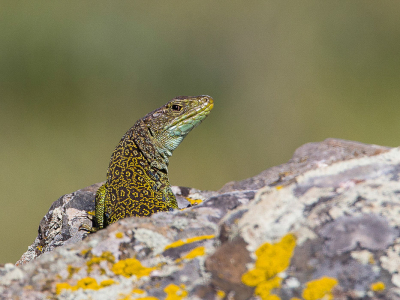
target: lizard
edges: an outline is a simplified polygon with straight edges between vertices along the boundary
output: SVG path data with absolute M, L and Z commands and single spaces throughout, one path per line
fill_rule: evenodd
M 174 98 L 159 108 L 149 113 L 138 121 L 127 131 L 118 144 L 112 154 L 107 172 L 107 180 L 97 191 L 95 197 L 95 209 L 93 227 L 83 224 L 81 228 L 90 232 L 95 232 L 121 219 L 132 216 L 149 216 L 156 212 L 178 210 L 176 198 L 172 191 L 168 177 L 169 157 L 191 130 L 197 126 L 208 116 L 214 105 L 213 98 L 207 95 L 200 96 L 182 96 Z

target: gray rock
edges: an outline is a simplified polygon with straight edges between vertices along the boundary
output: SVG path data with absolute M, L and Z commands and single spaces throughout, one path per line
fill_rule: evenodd
M 291 159 L 287 163 L 270 168 L 253 177 L 237 182 L 230 182 L 224 185 L 220 191 L 223 192 L 238 190 L 248 190 L 259 189 L 267 185 L 279 185 L 289 182 L 299 175 L 307 171 L 329 165 L 339 161 L 343 161 L 359 157 L 376 155 L 390 150 L 389 147 L 374 145 L 369 145 L 357 142 L 331 138 L 319 143 L 308 143 L 298 148 Z
M 299 148 L 287 164 L 271 168 L 252 178 L 225 185 L 219 192 L 201 191 L 189 188 L 173 187 L 183 208 L 196 199 L 204 200 L 199 205 L 173 212 L 159 213 L 147 218 L 127 218 L 83 239 L 87 234 L 78 230 L 82 223 L 90 224 L 90 213 L 94 208 L 94 194 L 99 184 L 62 197 L 54 203 L 40 224 L 39 235 L 15 267 L 9 264 L 0 269 L 0 299 L 42 299 L 49 298 L 70 299 L 108 299 L 149 297 L 179 299 L 251 299 L 277 297 L 288 300 L 294 297 L 305 299 L 333 298 L 338 299 L 400 299 L 400 240 L 399 235 L 400 217 L 400 150 L 348 141 L 330 139 L 323 142 L 307 144 Z

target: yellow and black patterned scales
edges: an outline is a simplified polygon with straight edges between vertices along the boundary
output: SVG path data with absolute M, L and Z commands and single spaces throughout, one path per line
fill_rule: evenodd
M 157 212 L 173 210 L 178 208 L 175 196 L 172 192 L 168 177 L 168 158 L 191 130 L 200 124 L 213 108 L 213 99 L 209 96 L 204 95 L 192 97 L 182 96 L 173 99 L 163 106 L 155 110 L 136 122 L 124 135 L 112 154 L 107 174 L 107 181 L 99 189 L 96 194 L 96 200 L 95 223 L 93 227 L 82 226 L 83 228 L 93 232 L 103 228 L 121 219 L 132 216 L 148 216 Z

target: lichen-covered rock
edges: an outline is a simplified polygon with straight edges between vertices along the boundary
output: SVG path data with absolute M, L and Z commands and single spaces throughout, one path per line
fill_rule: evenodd
M 86 235 L 78 230 L 81 223 L 90 222 L 87 212 L 92 210 L 96 185 L 62 197 L 56 201 L 40 224 L 39 237 L 19 262 L 21 266 L 6 265 L 0 269 L 0 298 L 9 299 L 169 299 L 302 299 L 306 300 L 327 299 L 400 299 L 400 176 L 400 150 L 346 141 L 329 139 L 321 143 L 302 145 L 288 163 L 265 171 L 259 175 L 241 182 L 227 184 L 219 192 L 205 192 L 175 187 L 174 192 L 181 197 L 183 207 L 190 203 L 199 205 L 174 212 L 159 213 L 147 218 L 130 218 L 124 219 L 80 241 Z
M 104 182 L 98 183 L 61 197 L 52 204 L 49 210 L 40 223 L 37 236 L 34 242 L 22 256 L 15 265 L 21 265 L 30 261 L 43 253 L 51 251 L 56 247 L 70 244 L 74 244 L 87 236 L 87 232 L 79 228 L 84 224 L 91 226 L 95 208 L 95 195 L 97 190 Z M 202 191 L 190 188 L 173 186 L 172 188 L 177 198 L 178 205 L 181 209 L 193 205 L 200 203 L 204 200 L 219 193 L 211 191 Z

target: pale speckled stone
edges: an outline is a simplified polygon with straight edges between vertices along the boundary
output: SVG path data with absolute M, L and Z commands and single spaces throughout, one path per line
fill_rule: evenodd
M 91 222 L 87 212 L 94 208 L 94 194 L 99 184 L 94 185 L 64 196 L 55 202 L 40 224 L 41 232 L 20 261 L 23 266 L 14 269 L 8 265 L 0 269 L 0 298 L 41 299 L 54 297 L 56 283 L 67 282 L 73 285 L 80 279 L 90 276 L 98 282 L 111 277 L 117 283 L 99 290 L 63 291 L 57 299 L 114 299 L 131 296 L 133 287 L 147 291 L 145 295 L 165 299 L 164 288 L 170 284 L 185 284 L 189 299 L 216 300 L 217 290 L 224 290 L 227 299 L 254 300 L 253 289 L 243 284 L 241 278 L 243 273 L 256 266 L 254 250 L 266 242 L 275 243 L 288 233 L 292 233 L 297 239 L 289 267 L 278 274 L 283 284 L 272 292 L 284 300 L 299 296 L 308 282 L 326 276 L 336 278 L 339 283 L 334 292 L 335 299 L 353 299 L 378 296 L 382 299 L 399 299 L 400 239 L 400 150 L 348 141 L 330 139 L 323 142 L 304 145 L 298 149 L 292 159 L 286 164 L 269 169 L 256 176 L 237 183 L 230 183 L 218 192 L 203 191 L 182 187 L 172 188 L 179 198 L 204 199 L 200 205 L 180 211 L 156 214 L 149 218 L 126 218 L 80 241 L 84 235 L 78 230 L 81 222 Z M 113 262 L 102 260 L 90 274 L 87 263 L 94 255 L 98 256 L 109 250 L 117 259 L 136 258 L 146 267 L 155 268 L 150 274 L 139 279 L 134 276 L 127 278 L 112 271 Z M 387 288 L 381 292 L 372 292 L 369 285 L 382 280 Z M 183 257 L 203 246 L 206 254 L 188 260 Z M 166 246 L 178 240 L 182 242 L 166 250 Z M 68 266 L 80 269 L 72 275 Z M 47 252 L 37 257 L 41 247 Z M 117 238 L 116 233 L 122 233 L 122 238 Z
M 138 242 L 142 242 L 143 243 L 153 250 L 154 254 L 157 255 L 163 252 L 165 247 L 169 244 L 172 243 L 162 235 L 151 230 L 146 229 L 142 228 L 137 228 L 139 229 L 134 230 L 134 235 Z
M 365 250 L 360 250 L 362 251 L 353 251 L 351 252 L 351 256 L 357 260 L 361 263 L 365 265 L 369 264 L 373 258 L 373 254 L 369 251 Z

